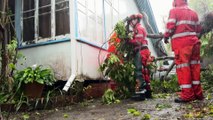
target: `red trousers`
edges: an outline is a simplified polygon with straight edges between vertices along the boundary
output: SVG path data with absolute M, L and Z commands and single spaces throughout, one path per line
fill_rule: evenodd
M 190 101 L 196 99 L 202 99 L 203 97 L 202 90 L 200 82 L 200 43 L 197 37 L 195 36 L 191 36 L 187 37 L 177 38 L 173 40 L 172 41 L 172 47 L 175 54 L 175 56 L 176 70 L 179 84 L 181 88 L 181 91 L 180 98 L 184 100 Z
M 144 79 L 146 83 L 146 90 L 151 90 L 150 83 L 150 74 L 148 69 L 147 68 L 148 64 L 147 63 L 150 57 L 150 53 L 149 49 L 143 49 L 145 50 L 141 50 L 140 53 L 142 60 L 143 61 L 141 61 L 143 66 L 142 71 L 142 76 Z

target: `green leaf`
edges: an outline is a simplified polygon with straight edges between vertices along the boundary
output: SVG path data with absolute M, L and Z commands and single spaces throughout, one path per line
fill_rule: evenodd
M 10 69 L 15 69 L 16 68 L 14 64 L 12 63 L 10 63 L 9 66 Z
M 31 117 L 27 114 L 25 114 L 21 117 L 25 120 L 27 120 Z
M 141 112 L 137 111 L 136 111 L 132 114 L 135 116 L 140 116 L 141 114 Z
M 188 113 L 183 115 L 185 119 L 186 118 L 193 118 L 193 113 L 189 112 L 191 113 Z
M 129 113 L 133 113 L 137 111 L 136 109 L 132 108 L 131 109 L 127 109 L 128 114 Z
M 144 114 L 144 115 L 141 120 L 150 120 L 151 119 L 151 115 L 149 114 Z
M 69 115 L 65 113 L 63 116 L 64 118 L 68 118 L 69 116 Z

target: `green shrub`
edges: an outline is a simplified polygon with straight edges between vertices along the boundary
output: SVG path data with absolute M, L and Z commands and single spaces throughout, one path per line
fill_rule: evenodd
M 213 84 L 213 64 L 211 64 L 207 67 L 209 68 L 205 71 L 201 72 L 201 80 L 202 86 L 204 90 L 212 90 L 213 86 L 212 88 Z
M 23 70 L 19 71 L 15 74 L 15 80 L 23 82 L 26 84 L 28 83 L 37 82 L 41 84 L 50 85 L 51 85 L 56 81 L 52 69 L 48 68 L 43 68 L 41 65 L 34 68 L 32 67 L 28 67 Z
M 131 44 L 127 44 L 130 37 L 127 33 L 127 31 L 124 22 L 121 21 L 117 23 L 114 29 L 114 33 L 115 32 L 117 36 L 112 38 L 110 38 L 110 43 L 114 45 L 116 47 L 116 51 L 113 53 L 108 54 L 108 58 L 100 65 L 100 69 L 103 73 L 105 77 L 106 76 L 115 81 L 118 87 L 117 88 L 115 92 L 117 97 L 121 98 L 125 98 L 130 97 L 130 95 L 133 93 L 135 84 L 135 80 L 134 71 L 135 67 L 133 63 L 133 47 Z M 117 40 L 118 38 L 120 41 L 119 43 Z
M 151 82 L 151 86 L 154 93 L 172 93 L 176 92 L 180 90 L 177 79 L 177 76 L 176 75 L 172 75 L 169 80 L 163 80 L 157 79 L 159 80 L 152 80 Z
M 121 101 L 117 99 L 116 100 L 115 93 L 113 90 L 109 89 L 108 90 L 107 89 L 102 97 L 102 102 L 106 104 L 118 103 Z

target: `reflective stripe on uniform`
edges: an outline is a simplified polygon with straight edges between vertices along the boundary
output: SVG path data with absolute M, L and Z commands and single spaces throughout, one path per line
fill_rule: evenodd
M 141 37 L 145 37 L 144 36 L 143 34 L 138 34 L 134 36 L 137 38 Z
M 190 84 L 184 84 L 179 86 L 181 87 L 179 88 L 183 88 L 181 89 L 186 88 L 192 88 L 192 85 Z
M 200 81 L 192 81 L 192 84 L 195 85 L 199 85 L 200 83 Z
M 176 19 L 170 19 L 169 18 L 168 23 L 175 23 L 176 21 Z
M 166 32 L 171 33 L 174 31 L 172 30 L 166 29 Z
M 189 63 L 193 65 L 196 64 L 200 64 L 200 61 L 198 60 L 193 60 Z
M 146 44 L 142 44 L 141 47 L 148 47 L 148 45 Z
M 181 33 L 178 33 L 173 35 L 172 38 L 172 39 L 180 37 L 188 36 L 193 35 L 197 35 L 196 32 L 185 32 Z
M 182 63 L 184 64 L 180 64 L 176 65 L 176 67 L 177 69 L 185 67 L 188 67 L 190 65 L 187 63 Z
M 179 21 L 175 24 L 178 25 L 184 24 L 195 25 L 199 25 L 201 23 L 197 22 L 188 20 L 183 20 Z

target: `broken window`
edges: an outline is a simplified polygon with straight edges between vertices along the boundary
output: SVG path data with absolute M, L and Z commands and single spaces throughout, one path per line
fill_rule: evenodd
M 59 37 L 57 36 L 64 37 L 68 34 L 70 34 L 69 11 L 69 0 L 23 0 L 23 42 L 27 44 L 41 42 L 49 40 L 53 40 L 57 38 Z

